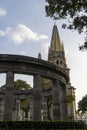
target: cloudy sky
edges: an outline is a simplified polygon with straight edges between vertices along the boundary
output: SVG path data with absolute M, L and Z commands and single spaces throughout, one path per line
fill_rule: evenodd
M 46 18 L 45 7 L 45 0 L 0 0 L 0 54 L 13 54 L 24 55 L 28 56 L 37 57 L 38 53 L 41 52 L 43 60 L 47 60 L 48 48 L 49 47 L 52 33 L 53 26 L 55 21 L 47 17 Z M 56 21 L 56 24 L 58 28 L 61 40 L 62 41 L 63 41 L 66 53 L 67 64 L 70 69 L 71 84 L 76 88 L 76 102 L 77 102 L 86 94 L 87 94 L 86 88 L 87 82 L 87 69 L 86 71 L 87 62 L 86 58 L 87 56 L 87 52 L 80 52 L 78 49 L 79 44 L 83 42 L 85 34 L 80 35 L 76 32 L 74 31 L 64 30 L 60 27 L 63 21 Z M 15 75 L 15 80 L 19 78 L 27 81 L 32 84 L 32 77 L 25 76 L 19 75 Z M 5 82 L 5 74 L 0 74 L 0 86 L 4 84 Z

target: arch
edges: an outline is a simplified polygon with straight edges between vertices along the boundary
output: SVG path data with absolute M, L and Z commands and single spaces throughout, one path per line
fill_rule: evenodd
M 42 108 L 38 107 L 41 105 L 41 96 L 40 81 L 41 77 L 44 77 L 52 80 L 55 81 L 53 85 L 53 99 L 54 97 L 53 107 L 55 107 L 54 110 L 54 120 L 55 120 L 59 119 L 59 115 L 57 119 L 57 115 L 55 114 L 55 110 L 56 108 L 56 112 L 58 108 L 59 111 L 59 107 L 57 108 L 57 104 L 58 106 L 57 99 L 55 96 L 55 94 L 59 94 L 60 91 L 61 90 L 56 88 L 59 87 L 59 82 L 61 86 L 66 86 L 69 80 L 69 76 L 67 72 L 62 68 L 58 66 L 52 64 L 47 61 L 46 61 L 39 59 L 31 57 L 18 55 L 12 55 L 0 54 L 0 73 L 7 73 L 6 78 L 6 83 L 7 89 L 5 90 L 5 120 L 11 120 L 12 118 L 12 108 L 7 102 L 7 100 L 10 100 L 11 103 L 13 99 L 13 94 L 15 95 L 14 91 L 13 93 L 13 88 L 14 74 L 19 74 L 32 75 L 34 78 L 34 87 L 32 91 L 23 92 L 21 91 L 24 95 L 27 95 L 29 93 L 30 95 L 34 94 L 33 95 L 34 108 L 33 106 L 34 114 L 34 119 L 36 120 L 40 120 L 40 109 Z M 39 108 L 39 111 L 36 116 L 35 113 Z M 39 99 L 39 103 L 37 99 L 37 97 Z M 34 105 L 38 103 L 38 105 Z M 10 111 L 6 111 L 10 109 Z M 6 109 L 6 107 L 7 107 L 9 108 Z M 12 99 L 10 98 L 11 96 L 12 98 Z M 7 115 L 11 114 L 10 115 L 10 116 Z M 57 89 L 58 91 L 55 90 Z M 18 92 L 17 90 L 17 92 L 16 95 Z M 18 93 L 20 94 L 20 92 Z M 11 118 L 8 118 L 9 117 Z
M 68 82 L 69 77 L 67 72 L 62 68 L 60 67 L 56 67 L 56 66 L 52 64 L 47 61 L 45 61 L 40 59 L 24 56 L 16 55 L 12 55 L 0 54 L 0 73 L 5 73 L 9 71 L 9 70 L 15 73 L 19 74 L 34 75 L 38 74 L 42 76 L 42 77 L 46 77 L 50 79 L 58 79 L 64 83 L 66 84 L 66 82 Z

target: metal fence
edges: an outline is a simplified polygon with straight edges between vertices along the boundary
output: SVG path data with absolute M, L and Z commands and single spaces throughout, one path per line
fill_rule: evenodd
M 42 122 L 38 121 L 1 121 L 0 124 L 0 130 L 87 130 L 87 127 L 84 123 L 80 122 L 74 122 L 60 121 L 54 121 L 56 122 L 50 121 L 52 122 L 48 121 L 40 121 Z

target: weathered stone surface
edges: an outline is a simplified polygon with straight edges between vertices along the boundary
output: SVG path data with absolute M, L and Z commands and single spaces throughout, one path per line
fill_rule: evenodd
M 6 87 L 4 101 L 4 120 L 12 120 L 13 104 L 14 104 L 13 90 L 14 84 L 14 76 L 13 72 L 9 71 L 7 72 L 6 81 Z
M 67 107 L 66 94 L 66 86 L 61 86 L 61 120 L 67 120 Z
M 68 74 L 64 69 L 60 67 L 56 67 L 56 65 L 54 65 L 48 62 L 49 61 L 40 60 L 36 58 L 26 57 L 28 56 L 12 55 L 0 54 L 0 73 L 3 73 L 1 72 L 5 73 L 9 71 L 10 70 L 11 70 L 15 73 L 24 74 L 33 75 L 38 74 L 47 78 L 52 79 L 58 79 L 64 83 L 65 85 L 67 81 L 68 83 L 68 78 L 69 78 Z
M 41 120 L 41 79 L 40 75 L 35 75 L 34 78 L 34 82 L 33 95 L 33 120 Z
M 47 101 L 46 97 L 42 96 L 42 104 L 43 116 L 43 120 L 47 120 Z
M 49 95 L 53 93 L 53 116 L 53 120 L 60 120 L 60 118 L 63 119 L 64 121 L 67 117 L 66 107 L 65 94 L 66 93 L 65 89 L 62 89 L 61 92 L 62 92 L 61 97 L 61 103 L 60 101 L 60 85 L 63 86 L 66 86 L 69 80 L 69 76 L 65 69 L 64 69 L 60 67 L 56 67 L 56 65 L 54 65 L 46 61 L 39 59 L 23 56 L 12 55 L 0 54 L 0 73 L 7 73 L 6 82 L 6 90 L 1 90 L 0 93 L 2 94 L 2 98 L 4 94 L 4 120 L 12 120 L 13 101 L 13 99 L 19 97 L 19 99 L 22 99 L 28 96 L 29 96 L 29 98 L 33 96 L 33 112 L 32 117 L 33 115 L 33 120 L 41 120 L 41 93 L 45 94 L 43 95 L 45 96 Z M 30 75 L 34 76 L 34 88 L 28 91 L 13 91 L 14 83 L 14 74 L 17 74 L 15 73 Z M 52 88 L 41 90 L 41 77 L 44 77 L 53 80 L 53 84 Z M 62 104 L 61 106 L 62 113 L 64 113 L 64 116 L 61 118 L 60 111 L 60 103 Z M 64 111 L 62 108 L 65 107 Z M 59 86 L 59 82 L 60 84 Z M 53 92 L 52 91 L 53 89 Z
M 53 83 L 53 89 L 52 87 L 53 93 L 53 120 L 61 120 L 60 117 L 61 119 L 60 106 L 60 88 L 59 81 L 58 80 L 54 80 Z

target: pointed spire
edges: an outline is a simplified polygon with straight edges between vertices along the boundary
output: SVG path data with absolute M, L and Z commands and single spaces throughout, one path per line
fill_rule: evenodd
M 52 36 L 50 49 L 53 51 L 58 52 L 62 51 L 62 46 L 60 38 L 57 27 L 54 23 L 53 29 Z
M 62 51 L 65 52 L 64 49 L 64 45 L 62 40 Z
M 66 63 L 65 53 L 63 41 L 62 42 L 62 51 L 64 55 L 64 60 Z
M 64 46 L 60 39 L 59 33 L 56 25 L 54 23 L 53 29 L 51 41 L 51 43 L 48 54 L 48 61 L 52 63 L 57 64 L 59 66 L 66 68 L 67 64 L 66 66 L 66 60 L 65 55 Z

